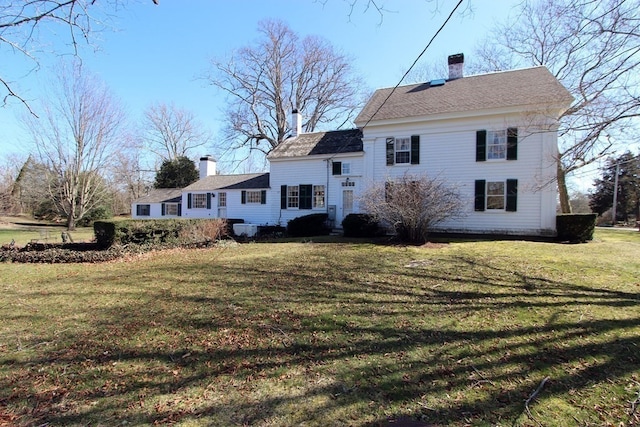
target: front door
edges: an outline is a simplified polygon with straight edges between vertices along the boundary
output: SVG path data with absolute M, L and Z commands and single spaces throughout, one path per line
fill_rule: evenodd
M 343 219 L 348 215 L 353 212 L 353 190 L 343 190 L 343 198 L 342 202 L 343 214 Z
M 226 192 L 221 192 L 219 193 L 218 194 L 218 218 L 226 218 L 227 216 L 227 196 Z

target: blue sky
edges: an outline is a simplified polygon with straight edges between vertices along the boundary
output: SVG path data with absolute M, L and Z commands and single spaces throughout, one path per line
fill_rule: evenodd
M 337 48 L 353 57 L 355 67 L 371 89 L 393 86 L 440 26 L 456 2 L 441 0 L 407 0 L 379 1 L 387 10 L 382 18 L 374 9 L 364 10 L 367 0 L 360 0 L 349 17 L 350 8 L 348 0 L 242 0 L 224 1 L 202 0 L 160 0 L 157 6 L 150 0 L 130 0 L 125 7 L 115 12 L 111 31 L 101 32 L 93 42 L 100 50 L 85 46 L 81 52 L 85 67 L 102 78 L 125 106 L 132 120 L 138 120 L 145 108 L 156 102 L 173 103 L 179 107 L 192 111 L 202 123 L 216 133 L 221 126 L 222 95 L 198 77 L 207 70 L 209 58 L 223 57 L 234 49 L 248 44 L 257 39 L 256 27 L 261 19 L 276 18 L 286 22 L 300 35 L 319 35 L 325 37 Z M 514 0 L 466 0 L 461 7 L 469 12 L 454 17 L 423 58 L 422 62 L 445 62 L 447 55 L 460 52 L 470 54 L 477 38 L 483 37 L 495 19 L 504 19 Z M 41 92 L 51 78 L 52 68 L 60 59 L 54 55 L 41 55 L 41 69 L 27 75 L 22 74 L 34 63 L 25 62 L 23 56 L 0 50 L 1 75 L 14 81 L 14 89 L 27 100 L 37 100 Z M 0 109 L 0 153 L 27 153 L 28 147 L 25 135 L 16 122 L 26 109 L 14 99 Z M 54 34 L 50 39 L 54 45 L 64 38 Z
M 151 0 L 129 0 L 124 7 L 114 12 L 110 28 L 100 33 L 92 40 L 93 46 L 84 46 L 80 52 L 86 68 L 101 77 L 124 105 L 133 124 L 139 123 L 144 110 L 155 102 L 171 103 L 194 113 L 200 122 L 216 136 L 222 125 L 224 96 L 200 78 L 207 71 L 209 59 L 223 57 L 235 49 L 251 43 L 259 37 L 256 30 L 259 21 L 272 18 L 284 20 L 299 36 L 318 35 L 326 38 L 336 47 L 352 57 L 355 69 L 371 89 L 394 86 L 430 40 L 457 2 L 452 0 L 377 0 L 387 10 L 382 17 L 373 9 L 365 10 L 367 0 L 359 0 L 351 14 L 348 0 L 159 0 L 159 5 L 154 5 Z M 419 64 L 446 63 L 447 55 L 462 52 L 470 59 L 477 41 L 485 37 L 494 23 L 505 20 L 519 0 L 465 0 L 457 13 L 449 22 L 422 58 Z M 0 50 L 0 73 L 14 81 L 14 90 L 28 100 L 37 100 L 48 82 L 59 59 L 56 55 L 41 54 L 39 71 L 25 74 L 34 64 L 6 50 Z M 19 103 L 11 99 L 6 107 L 0 107 L 0 163 L 9 155 L 26 156 L 30 148 L 28 139 L 17 118 L 27 110 Z M 56 50 L 68 52 L 68 47 L 61 46 L 62 34 L 54 34 L 48 39 Z M 578 187 L 585 188 L 592 183 L 592 175 L 579 179 Z M 206 153 L 217 155 L 214 149 L 205 149 Z

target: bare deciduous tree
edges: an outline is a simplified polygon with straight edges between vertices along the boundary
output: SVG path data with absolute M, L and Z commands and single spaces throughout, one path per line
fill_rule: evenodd
M 113 214 L 130 213 L 131 202 L 136 199 L 143 196 L 152 186 L 152 170 L 145 170 L 142 166 L 142 154 L 141 145 L 132 135 L 124 135 L 124 147 L 115 154 L 112 169 L 110 186 L 113 193 L 114 205 Z
M 228 94 L 229 102 L 226 112 L 226 132 L 229 142 L 234 148 L 245 147 L 267 153 L 279 144 L 290 134 L 289 117 L 292 110 L 296 109 L 303 114 L 303 130 L 307 132 L 316 130 L 319 126 L 329 123 L 338 127 L 350 121 L 362 103 L 360 79 L 353 74 L 350 58 L 336 51 L 325 39 L 312 36 L 301 39 L 284 22 L 268 20 L 260 23 L 258 30 L 262 37 L 258 43 L 236 50 L 230 59 L 225 61 L 217 59 L 211 61 L 212 73 L 207 78 L 211 84 Z
M 99 9 L 103 3 L 92 0 L 60 0 L 56 1 L 48 0 L 13 1 L 9 0 L 0 3 L 0 48 L 9 50 L 31 60 L 35 69 L 39 64 L 39 56 L 47 52 L 40 37 L 43 27 L 62 31 L 46 31 L 46 38 L 50 38 L 52 34 L 61 34 L 71 52 L 57 52 L 77 54 L 79 41 L 88 41 L 91 33 L 103 27 L 108 15 Z M 7 97 L 15 97 L 28 107 L 27 101 L 14 90 L 14 82 L 0 73 L 0 87 L 4 89 L 3 103 L 7 101 Z M 124 2 L 113 0 L 109 4 L 114 7 Z
M 103 177 L 115 155 L 120 149 L 122 142 L 120 131 L 125 119 L 124 111 L 105 85 L 95 77 L 84 72 L 79 62 L 61 66 L 53 91 L 48 100 L 42 100 L 43 117 L 39 119 L 31 115 L 25 115 L 25 123 L 30 132 L 40 162 L 44 163 L 51 173 L 50 186 L 51 196 L 62 213 L 66 216 L 68 229 L 74 229 L 77 221 L 93 208 L 99 205 L 106 196 L 106 190 Z
M 160 103 L 149 107 L 145 112 L 143 123 L 144 130 L 143 141 L 147 149 L 159 158 L 160 163 L 165 160 L 172 161 L 179 157 L 189 157 L 194 149 L 210 143 L 211 137 L 202 124 L 197 121 L 193 113 L 171 104 Z
M 417 176 L 405 175 L 400 178 L 370 185 L 360 197 L 360 206 L 377 220 L 385 223 L 396 231 L 401 239 L 417 243 L 425 242 L 428 234 L 432 227 L 448 219 L 459 217 L 462 213 L 464 205 L 459 192 L 444 180 L 423 175 Z
M 480 59 L 476 64 L 481 71 L 495 71 L 524 66 L 545 65 L 575 97 L 574 103 L 560 118 L 559 140 L 560 150 L 557 162 L 557 181 L 562 212 L 571 212 L 566 181 L 567 175 L 610 154 L 614 146 L 614 141 L 628 142 L 640 111 L 640 8 L 636 2 L 623 0 L 528 0 L 522 3 L 517 19 L 496 27 L 493 34 L 478 51 Z

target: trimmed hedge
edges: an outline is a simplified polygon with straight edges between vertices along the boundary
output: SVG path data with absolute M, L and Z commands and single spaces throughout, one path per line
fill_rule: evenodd
M 328 215 L 325 213 L 316 213 L 295 218 L 289 221 L 287 225 L 287 234 L 293 237 L 308 237 L 322 235 L 329 235 L 330 230 L 327 224 Z
M 370 214 L 357 213 L 353 213 L 347 215 L 342 222 L 342 225 L 345 237 L 375 237 L 380 234 L 379 224 Z
M 228 224 L 226 220 L 220 219 L 164 219 L 162 220 L 137 220 L 111 221 L 95 221 L 94 226 L 94 232 L 98 245 L 102 248 L 107 248 L 113 245 L 127 245 L 131 244 L 138 245 L 160 244 L 169 245 L 182 245 L 217 240 L 228 235 Z
M 574 243 L 583 243 L 592 240 L 594 234 L 597 216 L 597 214 L 563 214 L 556 217 L 557 240 L 562 241 L 566 241 Z

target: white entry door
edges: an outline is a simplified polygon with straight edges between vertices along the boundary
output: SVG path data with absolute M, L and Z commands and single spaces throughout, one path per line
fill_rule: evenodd
M 218 194 L 218 218 L 226 218 L 227 216 L 227 196 L 226 192 L 221 192 L 219 193 Z
M 344 219 L 346 216 L 353 212 L 353 190 L 343 190 L 343 198 L 342 202 L 343 214 L 342 218 Z

